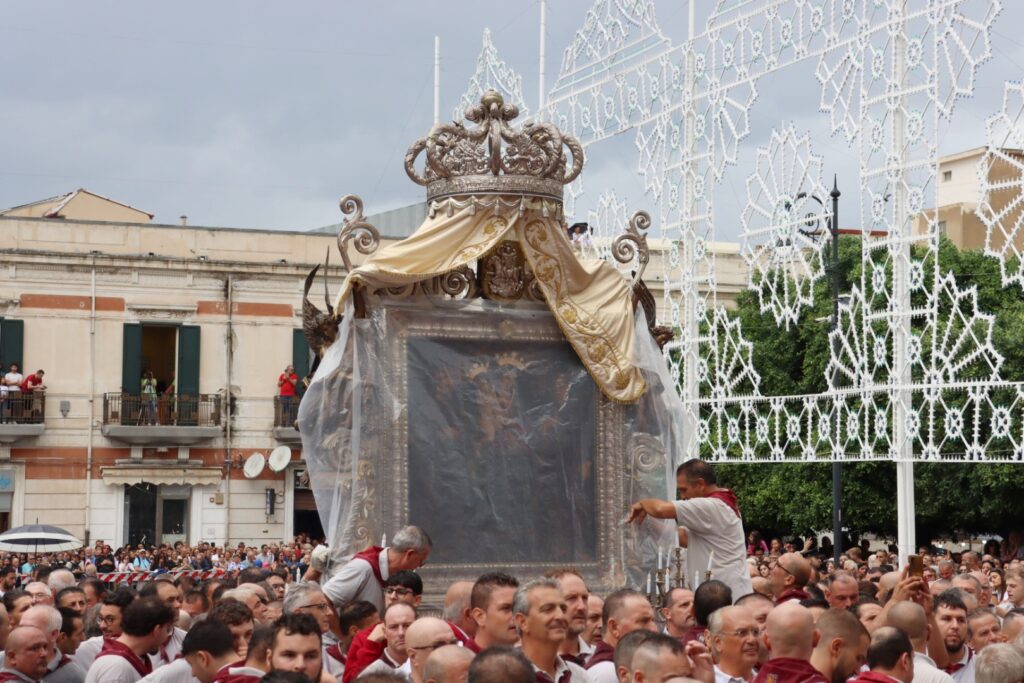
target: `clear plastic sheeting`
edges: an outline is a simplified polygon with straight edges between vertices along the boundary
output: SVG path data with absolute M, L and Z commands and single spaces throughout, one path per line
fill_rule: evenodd
M 354 320 L 351 301 L 347 305 L 336 342 L 326 353 L 300 407 L 299 424 L 310 481 L 335 564 L 408 523 L 419 525 L 433 537 L 435 550 L 422 572 L 430 589 L 444 590 L 444 582 L 501 568 L 525 578 L 555 566 L 578 566 L 595 591 L 628 585 L 640 587 L 660 548 L 674 544 L 675 525 L 647 522 L 639 527 L 623 524 L 630 502 L 645 496 L 669 497 L 674 485 L 673 467 L 681 460 L 680 404 L 661 354 L 641 320 L 637 325 L 637 361 L 650 388 L 638 402 L 626 406 L 605 398 L 543 304 L 498 305 L 485 300 L 440 303 L 426 299 L 383 301 L 371 297 L 366 318 Z

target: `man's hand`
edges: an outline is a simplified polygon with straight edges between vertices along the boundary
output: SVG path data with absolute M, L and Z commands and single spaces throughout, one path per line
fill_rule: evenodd
M 383 621 L 376 625 L 368 636 L 368 640 L 376 642 L 381 642 L 385 640 L 384 627 Z
M 626 520 L 627 524 L 634 522 L 642 522 L 647 517 L 647 513 L 643 506 L 643 502 L 641 501 L 632 505 Z
M 698 641 L 694 640 L 686 644 L 685 650 L 687 655 L 691 662 L 691 677 L 704 683 L 714 683 L 715 679 L 714 663 L 710 652 L 706 646 Z

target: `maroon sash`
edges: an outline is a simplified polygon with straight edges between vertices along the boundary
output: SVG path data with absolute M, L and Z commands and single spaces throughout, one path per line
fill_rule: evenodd
M 339 644 L 335 643 L 326 649 L 326 653 L 331 657 L 337 661 L 343 664 L 345 663 L 345 656 L 340 649 Z
M 14 681 L 19 683 L 23 683 L 28 678 L 21 675 L 17 674 L 10 671 L 0 670 L 0 681 L 5 683 L 9 681 Z
M 379 555 L 385 549 L 378 546 L 372 546 L 354 555 L 353 559 L 361 559 L 369 563 L 373 573 L 379 584 L 383 587 L 384 583 L 379 563 Z
M 223 667 L 216 675 L 211 683 L 251 683 L 259 681 L 260 677 L 247 674 L 231 674 L 229 669 L 245 666 L 245 659 Z
M 456 639 L 465 647 L 477 654 L 481 651 L 479 648 L 470 636 L 455 624 L 450 621 L 447 621 Z
M 776 604 L 780 605 L 787 601 L 794 600 L 799 601 L 809 599 L 810 596 L 807 592 L 800 588 L 790 588 L 781 595 L 779 597 Z
M 602 640 L 596 644 L 594 653 L 587 662 L 586 668 L 591 669 L 597 664 L 603 662 L 614 662 L 614 648 Z
M 898 683 L 897 679 L 887 675 L 869 671 L 858 674 L 857 678 L 853 679 L 853 683 Z
M 776 658 L 765 663 L 754 678 L 752 683 L 829 683 L 827 679 L 807 661 L 793 658 Z
M 738 500 L 734 492 L 728 489 L 720 489 L 708 495 L 708 497 L 719 500 L 725 503 L 733 510 L 737 517 L 742 517 L 738 505 Z
M 144 660 L 137 655 L 128 647 L 116 639 L 110 638 L 104 638 L 103 644 L 102 648 L 96 658 L 107 656 L 118 656 L 128 661 L 139 674 L 144 677 L 152 673 L 152 664 L 147 658 Z
M 557 682 L 554 681 L 546 672 L 540 671 L 535 671 L 535 683 L 570 683 L 572 673 L 570 669 L 566 669 L 559 678 Z

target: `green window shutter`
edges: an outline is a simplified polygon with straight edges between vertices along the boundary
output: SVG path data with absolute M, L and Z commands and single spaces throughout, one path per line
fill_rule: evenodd
M 293 329 L 292 346 L 292 364 L 299 379 L 296 389 L 297 394 L 301 396 L 304 392 L 305 386 L 302 380 L 309 374 L 311 350 L 301 329 Z
M 141 395 L 141 379 L 142 369 L 141 364 L 142 330 L 141 324 L 133 323 L 125 323 L 123 327 L 122 386 L 122 392 L 131 395 Z
M 179 326 L 178 341 L 178 373 L 176 386 L 177 394 L 181 396 L 199 396 L 200 358 L 200 326 Z
M 0 362 L 5 373 L 12 363 L 16 363 L 24 375 L 25 369 L 23 361 L 23 345 L 24 323 L 20 320 L 2 319 L 0 323 Z

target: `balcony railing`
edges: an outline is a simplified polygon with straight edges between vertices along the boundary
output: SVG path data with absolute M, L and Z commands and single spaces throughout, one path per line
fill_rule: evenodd
M 274 396 L 274 427 L 277 429 L 294 429 L 301 397 L 297 396 L 288 397 L 286 396 Z
M 42 424 L 45 420 L 45 392 L 40 390 L 29 392 L 9 392 L 2 394 L 3 398 L 0 402 L 0 423 L 13 424 Z
M 221 423 L 221 396 L 217 394 L 201 394 L 197 396 L 182 395 L 149 397 L 124 393 L 108 393 L 104 395 L 103 416 L 103 424 L 136 427 L 158 426 L 183 427 L 219 427 Z

